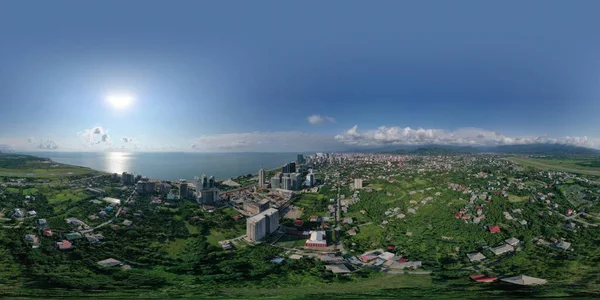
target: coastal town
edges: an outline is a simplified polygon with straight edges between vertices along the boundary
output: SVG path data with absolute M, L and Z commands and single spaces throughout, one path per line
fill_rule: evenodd
M 127 172 L 120 174 L 107 174 L 85 169 L 74 169 L 66 176 L 59 174 L 63 166 L 45 159 L 23 156 L 28 163 L 47 166 L 49 176 L 4 176 L 0 186 L 2 235 L 9 248 L 4 250 L 25 263 L 39 262 L 41 275 L 47 261 L 77 261 L 96 274 L 156 270 L 169 271 L 163 267 L 185 258 L 186 253 L 199 242 L 208 244 L 217 253 L 245 253 L 251 249 L 262 249 L 270 254 L 261 262 L 275 266 L 309 261 L 322 276 L 358 280 L 368 270 L 375 273 L 432 278 L 444 276 L 468 285 L 491 284 L 502 290 L 505 286 L 552 285 L 586 279 L 594 267 L 582 268 L 581 259 L 597 257 L 598 228 L 600 224 L 600 184 L 589 176 L 561 171 L 542 171 L 517 164 L 508 157 L 490 154 L 425 155 L 338 153 L 316 153 L 309 155 L 298 154 L 296 160 L 272 170 L 259 169 L 254 175 L 222 179 L 203 174 L 191 180 L 165 181 Z M 551 263 L 557 267 L 553 268 L 539 267 Z

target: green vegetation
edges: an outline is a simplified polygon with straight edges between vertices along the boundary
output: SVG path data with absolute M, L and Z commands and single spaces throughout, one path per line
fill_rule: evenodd
M 595 165 L 598 163 L 597 156 L 591 157 L 563 158 L 544 158 L 522 157 L 508 157 L 506 159 L 518 164 L 545 170 L 553 170 L 570 172 L 579 174 L 596 175 L 600 175 L 600 169 Z

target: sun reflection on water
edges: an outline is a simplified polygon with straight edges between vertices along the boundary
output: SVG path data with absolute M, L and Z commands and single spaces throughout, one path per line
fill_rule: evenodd
M 106 152 L 105 155 L 105 170 L 111 173 L 117 173 L 128 172 L 130 167 L 132 157 L 128 153 L 124 152 Z

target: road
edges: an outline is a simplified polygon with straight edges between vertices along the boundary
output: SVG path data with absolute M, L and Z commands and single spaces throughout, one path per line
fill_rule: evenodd
M 598 225 L 599 224 L 594 224 L 578 219 L 576 219 L 577 216 L 582 215 L 588 215 L 580 211 L 580 213 L 572 215 L 573 216 L 566 216 L 560 213 L 556 213 L 559 214 L 561 216 L 566 220 L 572 220 L 576 222 L 581 223 L 587 226 L 597 227 Z

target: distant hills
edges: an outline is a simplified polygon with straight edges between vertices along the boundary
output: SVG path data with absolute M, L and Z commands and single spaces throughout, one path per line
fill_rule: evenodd
M 513 154 L 542 155 L 551 155 L 555 156 L 564 155 L 600 155 L 600 150 L 577 146 L 562 144 L 526 144 L 522 145 L 506 145 L 482 147 L 468 146 L 432 145 L 408 146 L 403 146 L 389 147 L 374 149 L 368 152 L 406 154 L 437 155 L 446 155 L 466 153 L 490 153 Z

